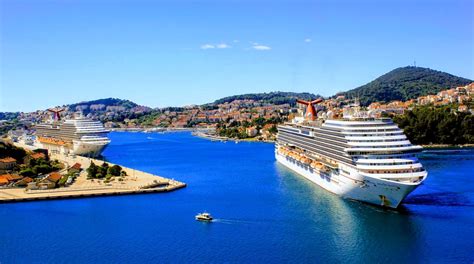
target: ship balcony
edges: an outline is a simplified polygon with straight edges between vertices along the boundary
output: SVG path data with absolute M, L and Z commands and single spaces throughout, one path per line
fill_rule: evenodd
M 363 165 L 372 164 L 370 165 L 390 164 L 413 164 L 418 162 L 418 159 L 415 157 L 407 157 L 403 158 L 355 158 L 354 161 L 358 164 Z
M 421 146 L 409 145 L 410 146 L 394 147 L 356 147 L 344 148 L 344 152 L 345 151 L 349 153 L 358 153 L 362 152 L 367 153 L 380 153 L 401 152 L 407 152 L 411 151 L 415 152 L 423 150 Z
M 376 170 L 374 171 L 381 170 L 407 170 L 418 169 L 422 168 L 422 164 L 418 163 L 413 163 L 411 164 L 379 164 L 375 165 L 359 164 L 356 165 L 357 169 L 364 170 Z
M 408 140 L 396 140 L 392 141 L 384 140 L 375 141 L 371 141 L 367 139 L 365 142 L 360 142 L 348 141 L 350 142 L 346 143 L 352 147 L 371 147 L 390 146 L 407 145 L 411 145 L 410 141 Z

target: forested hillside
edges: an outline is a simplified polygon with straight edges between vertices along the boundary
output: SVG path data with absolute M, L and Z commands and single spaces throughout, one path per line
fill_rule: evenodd
M 288 104 L 293 105 L 296 103 L 296 99 L 313 100 L 318 98 L 321 96 L 310 93 L 281 92 L 271 92 L 269 93 L 258 93 L 237 95 L 226 97 L 217 100 L 212 104 L 220 104 L 228 102 L 231 102 L 235 100 L 254 100 L 264 102 L 262 103 L 274 104 L 276 105 L 288 103 Z
M 411 99 L 430 94 L 435 94 L 439 91 L 468 84 L 474 81 L 464 78 L 455 76 L 447 73 L 426 68 L 409 66 L 395 69 L 383 75 L 367 84 L 337 95 L 344 95 L 348 98 L 359 98 L 362 105 L 368 105 L 373 102 L 389 102 L 395 100 L 400 100 L 405 101 Z
M 437 107 L 433 106 L 424 106 L 415 108 L 411 111 L 408 111 L 401 115 L 394 116 L 393 119 L 404 131 L 412 143 L 419 144 L 474 144 L 474 115 L 468 112 L 464 112 L 450 111 L 456 107 L 446 106 Z

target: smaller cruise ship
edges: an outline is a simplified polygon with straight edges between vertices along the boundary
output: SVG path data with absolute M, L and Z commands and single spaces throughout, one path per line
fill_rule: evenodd
M 61 154 L 72 154 L 92 157 L 96 157 L 100 155 L 107 145 L 111 142 L 107 135 L 109 131 L 105 129 L 102 123 L 85 117 L 80 113 L 76 113 L 73 119 L 60 120 L 59 111 L 51 110 L 51 112 L 55 113 L 53 120 L 48 123 L 44 123 L 36 125 L 36 136 L 37 144 L 41 147 L 47 149 L 52 153 Z

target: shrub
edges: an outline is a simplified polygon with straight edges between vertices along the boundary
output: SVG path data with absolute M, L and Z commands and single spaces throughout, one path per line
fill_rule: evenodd
M 60 186 L 64 186 L 69 176 L 67 175 L 63 176 L 58 182 L 59 187 Z
M 24 169 L 20 171 L 20 175 L 25 176 L 34 176 L 33 170 L 31 168 L 28 168 Z
M 118 165 L 113 165 L 113 166 L 108 168 L 107 173 L 113 176 L 120 176 L 121 174 L 122 168 Z

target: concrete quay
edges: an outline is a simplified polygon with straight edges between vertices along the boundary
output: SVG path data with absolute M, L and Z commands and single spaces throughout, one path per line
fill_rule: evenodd
M 71 166 L 77 163 L 81 164 L 83 170 L 76 179 L 70 186 L 43 190 L 27 190 L 23 188 L 0 188 L 0 203 L 42 200 L 75 198 L 114 195 L 141 194 L 148 193 L 169 192 L 186 187 L 185 183 L 144 172 L 121 166 L 123 171 L 127 172 L 127 176 L 121 177 L 121 181 L 117 179 L 107 183 L 99 179 L 87 179 L 87 174 L 86 170 L 92 162 L 99 166 L 105 161 L 78 156 L 50 155 L 50 159 L 57 159 L 62 162 L 67 166 Z M 111 166 L 116 164 L 106 162 Z

